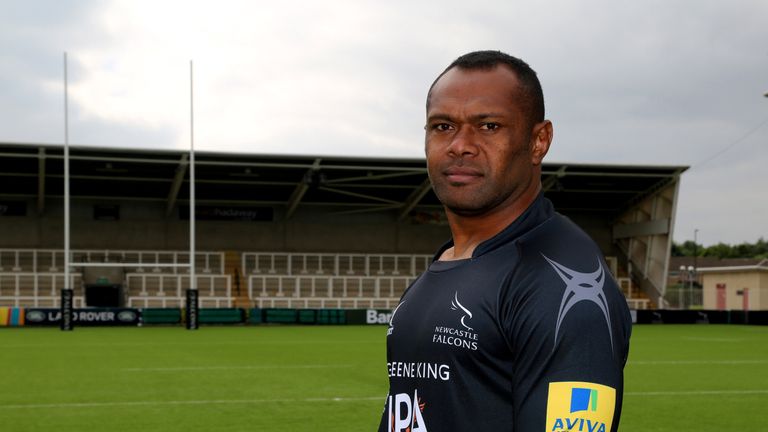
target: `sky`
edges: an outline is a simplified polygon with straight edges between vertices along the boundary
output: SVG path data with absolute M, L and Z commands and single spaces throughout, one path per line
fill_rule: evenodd
M 553 162 L 690 166 L 681 179 L 674 235 L 677 242 L 696 238 L 702 244 L 753 242 L 768 237 L 768 101 L 768 4 L 765 0 L 689 1 L 558 0 L 548 1 L 374 1 L 358 0 L 261 2 L 224 0 L 213 1 L 7 0 L 0 3 L 0 142 L 58 144 L 64 143 L 63 56 L 67 52 L 69 143 L 79 145 L 181 150 L 190 146 L 190 87 L 194 88 L 194 149 L 240 153 L 423 157 L 424 102 L 428 87 L 439 72 L 460 54 L 479 49 L 497 49 L 524 59 L 537 71 L 544 90 L 548 118 L 554 122 L 555 140 L 546 160 Z

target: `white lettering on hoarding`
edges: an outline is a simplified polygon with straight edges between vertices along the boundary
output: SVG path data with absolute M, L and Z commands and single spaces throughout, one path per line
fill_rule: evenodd
M 368 309 L 366 312 L 366 324 L 385 324 L 389 323 L 393 313 L 381 313 L 376 310 L 372 309 Z

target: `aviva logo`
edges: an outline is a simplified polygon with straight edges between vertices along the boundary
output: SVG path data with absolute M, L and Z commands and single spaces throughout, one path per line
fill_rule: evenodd
M 595 383 L 583 382 L 554 382 L 549 384 L 548 393 L 546 431 L 553 432 L 578 431 L 583 432 L 610 432 L 615 409 L 616 397 L 616 392 L 613 388 Z
M 571 395 L 570 414 L 579 411 L 585 411 L 589 410 L 594 412 L 597 411 L 597 404 L 598 392 L 596 389 L 580 388 L 572 388 Z

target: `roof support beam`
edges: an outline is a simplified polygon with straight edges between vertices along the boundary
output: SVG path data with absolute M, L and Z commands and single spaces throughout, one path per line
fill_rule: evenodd
M 40 217 L 43 214 L 45 209 L 45 188 L 46 166 L 46 153 L 44 148 L 40 146 L 38 154 L 38 183 L 37 206 L 37 212 Z
M 307 172 L 301 182 L 297 184 L 289 199 L 285 216 L 286 220 L 290 218 L 294 213 L 302 199 L 308 190 L 312 177 L 320 168 L 320 164 L 322 159 L 317 158 L 313 163 L 311 168 Z
M 385 211 L 398 208 L 400 205 L 384 205 L 380 206 L 376 206 L 359 209 L 354 210 L 350 210 L 338 211 L 330 213 L 330 214 L 335 215 L 343 215 L 354 214 L 369 213 L 374 212 Z
M 188 153 L 183 153 L 176 169 L 175 176 L 168 195 L 166 211 L 166 217 L 169 217 L 176 203 L 179 191 L 180 191 L 188 166 Z
M 562 165 L 557 171 L 553 173 L 547 178 L 542 182 L 542 190 L 545 192 L 549 191 L 553 187 L 559 183 L 559 178 L 565 177 L 565 172 L 567 168 L 567 165 Z
M 324 187 L 318 187 L 318 190 L 321 190 L 354 197 L 376 201 L 392 205 L 399 206 L 400 202 L 392 200 L 382 198 L 370 195 L 351 192 L 339 189 Z
M 401 172 L 362 176 L 332 179 L 325 182 L 326 184 L 347 183 L 351 182 L 366 181 L 380 180 L 393 178 L 407 176 L 419 175 L 423 175 L 425 173 L 422 171 L 415 171 L 411 172 Z
M 431 182 L 427 177 L 422 184 L 415 189 L 406 200 L 399 212 L 398 217 L 398 221 L 403 220 L 411 211 L 431 189 Z
M 646 191 L 636 193 L 634 197 L 628 202 L 624 206 L 620 213 L 623 213 L 630 210 L 633 206 L 663 189 L 672 184 L 679 184 L 679 179 L 684 169 L 679 169 L 670 175 L 656 182 L 650 187 L 645 190 Z

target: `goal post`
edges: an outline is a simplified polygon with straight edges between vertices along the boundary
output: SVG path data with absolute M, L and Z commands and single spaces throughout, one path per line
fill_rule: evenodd
M 186 292 L 186 328 L 189 330 L 196 330 L 199 326 L 199 302 L 196 277 L 195 272 L 195 252 L 196 248 L 195 225 L 195 163 L 194 140 L 194 108 L 193 75 L 193 63 L 190 59 L 190 162 L 189 177 L 190 181 L 189 216 L 190 238 L 189 273 L 189 285 Z
M 63 207 L 64 219 L 64 280 L 60 292 L 60 327 L 62 331 L 73 331 L 75 322 L 74 307 L 74 290 L 71 272 L 72 266 L 83 267 L 102 267 L 103 263 L 79 262 L 72 262 L 72 255 L 70 241 L 70 165 L 69 139 L 68 132 L 68 97 L 67 52 L 64 56 L 64 155 L 63 159 L 64 169 L 64 203 Z M 195 211 L 195 170 L 194 147 L 194 125 L 192 60 L 190 63 L 190 163 L 189 177 L 190 189 L 189 212 L 190 233 L 189 262 L 185 263 L 164 264 L 156 263 L 156 267 L 188 267 L 189 275 L 189 284 L 186 290 L 185 305 L 186 329 L 195 330 L 199 328 L 199 301 L 196 276 Z M 120 267 L 142 267 L 142 262 L 136 263 L 119 263 Z
M 61 318 L 60 327 L 62 331 L 71 331 L 74 327 L 73 305 L 74 293 L 70 276 L 70 223 L 69 156 L 68 117 L 68 88 L 67 65 L 67 54 L 65 51 L 63 60 L 64 74 L 64 185 L 64 282 L 62 285 L 60 303 L 60 310 Z

